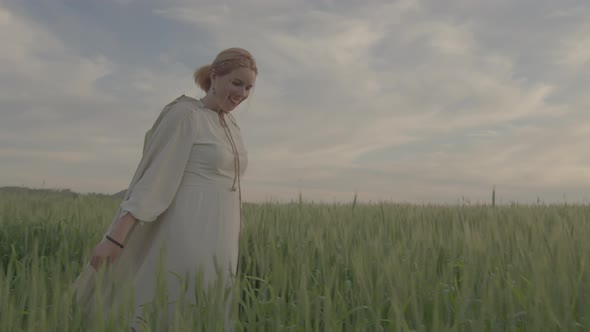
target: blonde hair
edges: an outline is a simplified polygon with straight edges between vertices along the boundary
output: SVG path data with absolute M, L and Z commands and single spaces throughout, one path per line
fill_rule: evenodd
M 254 57 L 245 49 L 235 47 L 226 49 L 220 52 L 211 64 L 203 66 L 196 70 L 193 75 L 195 83 L 204 91 L 208 92 L 211 86 L 211 73 L 213 72 L 218 75 L 223 76 L 240 67 L 252 69 L 257 76 L 258 70 Z

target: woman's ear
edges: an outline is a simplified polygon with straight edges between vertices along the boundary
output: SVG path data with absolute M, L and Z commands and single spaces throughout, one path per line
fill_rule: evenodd
M 213 84 L 213 83 L 217 77 L 217 74 L 216 74 L 214 69 L 211 69 L 209 76 L 210 76 L 211 83 Z

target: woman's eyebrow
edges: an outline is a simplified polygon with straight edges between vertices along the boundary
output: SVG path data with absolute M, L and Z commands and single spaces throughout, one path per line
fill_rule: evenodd
M 242 80 L 238 78 L 236 78 L 233 80 L 238 82 L 236 83 L 244 84 L 246 83 Z M 248 86 L 253 86 L 253 84 L 248 84 Z

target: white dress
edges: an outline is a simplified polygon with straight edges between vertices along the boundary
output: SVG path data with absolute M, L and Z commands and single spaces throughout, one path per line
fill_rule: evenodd
M 151 301 L 155 293 L 157 269 L 160 257 L 165 276 L 171 312 L 175 307 L 181 285 L 175 274 L 192 278 L 202 268 L 204 287 L 220 278 L 228 286 L 232 286 L 238 263 L 239 235 L 241 227 L 241 204 L 239 181 L 247 166 L 247 154 L 238 125 L 230 114 L 225 115 L 227 129 L 222 125 L 219 115 L 206 107 L 198 100 L 183 95 L 164 108 L 154 126 L 146 135 L 143 156 L 115 219 L 128 212 L 141 222 L 130 234 L 121 255 L 112 265 L 104 288 L 100 288 L 101 296 L 105 297 L 104 310 L 118 310 L 121 300 L 116 297 L 125 281 L 135 288 L 135 310 L 133 314 L 136 328 L 142 314 L 141 304 Z M 88 265 L 74 284 L 79 303 L 91 309 L 96 290 L 96 271 Z M 194 304 L 194 285 L 189 283 L 186 301 Z M 232 148 L 232 138 L 239 157 L 239 162 Z M 229 317 L 226 312 L 226 325 Z

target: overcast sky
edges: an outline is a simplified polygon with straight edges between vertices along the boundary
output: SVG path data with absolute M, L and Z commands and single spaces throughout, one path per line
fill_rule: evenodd
M 144 134 L 164 105 L 180 95 L 203 96 L 191 80 L 194 69 L 210 62 L 222 48 L 241 46 L 255 54 L 260 70 L 254 95 L 236 111 L 249 151 L 249 167 L 242 184 L 245 200 L 295 199 L 300 191 L 307 200 L 350 201 L 356 192 L 360 200 L 387 200 L 413 202 L 452 203 L 464 197 L 472 202 L 489 201 L 495 184 L 499 201 L 589 201 L 590 193 L 590 1 L 500 0 L 301 1 L 273 0 L 117 0 L 83 1 L 0 0 L 0 185 L 65 188 L 81 192 L 113 193 L 126 188 L 139 161 Z

